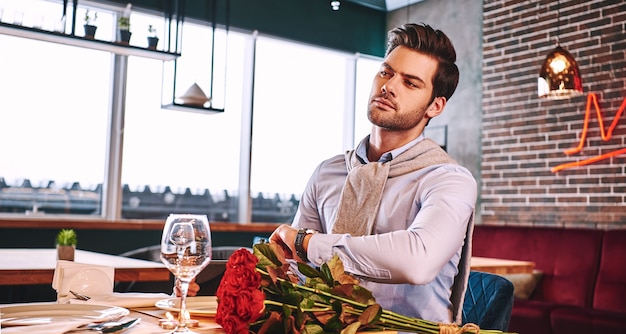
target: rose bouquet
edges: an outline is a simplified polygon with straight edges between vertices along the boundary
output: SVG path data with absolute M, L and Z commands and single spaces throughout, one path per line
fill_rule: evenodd
M 228 334 L 259 333 L 312 334 L 331 333 L 352 334 L 359 332 L 391 330 L 396 331 L 419 333 L 478 333 L 482 334 L 503 332 L 491 330 L 482 330 L 472 323 L 459 328 L 454 324 L 444 324 L 408 317 L 383 309 L 376 302 L 370 291 L 360 286 L 357 279 L 344 272 L 343 265 L 337 256 L 321 266 L 319 270 L 304 263 L 296 263 L 299 274 L 292 272 L 290 263 L 285 258 L 283 250 L 277 244 L 258 244 L 253 247 L 253 254 L 243 248 L 234 252 L 227 262 L 225 272 L 217 292 L 218 307 L 215 320 Z

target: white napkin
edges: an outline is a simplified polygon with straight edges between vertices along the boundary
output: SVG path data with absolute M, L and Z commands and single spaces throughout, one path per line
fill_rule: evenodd
M 52 287 L 57 291 L 57 302 L 62 303 L 66 303 L 74 297 L 69 291 L 72 291 L 84 294 L 93 298 L 95 295 L 109 294 L 113 292 L 114 272 L 114 267 L 86 264 L 70 261 L 58 260 L 53 277 Z
M 83 320 L 81 321 L 62 321 L 45 324 L 25 326 L 20 326 L 6 327 L 2 328 L 2 334 L 19 333 L 23 333 L 52 334 L 58 334 L 75 328 L 90 322 Z
M 113 293 L 91 296 L 92 298 L 86 301 L 75 299 L 69 299 L 69 303 L 74 304 L 91 304 L 115 306 L 127 308 L 146 307 L 152 307 L 160 300 L 173 297 L 164 293 L 140 293 L 136 292 L 130 293 L 125 293 L 113 292 Z

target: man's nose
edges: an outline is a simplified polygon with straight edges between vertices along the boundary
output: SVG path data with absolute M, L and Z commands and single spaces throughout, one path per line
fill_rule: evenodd
M 395 78 L 398 76 L 394 76 L 385 82 L 381 88 L 381 92 L 384 94 L 388 94 L 394 97 L 396 96 L 396 89 L 395 87 L 396 83 L 394 79 Z

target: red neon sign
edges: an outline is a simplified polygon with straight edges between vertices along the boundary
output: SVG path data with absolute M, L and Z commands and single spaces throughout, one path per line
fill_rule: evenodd
M 568 155 L 580 152 L 583 148 L 587 134 L 589 122 L 591 105 L 593 101 L 599 123 L 602 141 L 607 141 L 611 139 L 614 130 L 622 114 L 626 108 L 626 98 L 622 103 L 612 123 L 605 133 L 604 123 L 601 111 L 597 101 L 597 97 L 594 93 L 590 93 L 588 96 L 584 121 L 583 128 L 580 141 L 578 146 L 572 149 L 565 150 L 564 153 Z M 586 165 L 605 159 L 622 154 L 626 154 L 626 148 L 620 149 L 603 154 L 590 158 L 556 166 L 551 169 L 552 172 L 557 172 L 564 169 Z

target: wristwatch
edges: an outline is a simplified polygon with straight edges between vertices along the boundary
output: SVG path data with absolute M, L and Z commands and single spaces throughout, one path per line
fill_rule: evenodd
M 312 229 L 303 228 L 299 229 L 295 239 L 294 246 L 295 246 L 296 254 L 299 258 L 305 261 L 309 260 L 308 259 L 307 256 L 307 252 L 304 248 L 303 242 L 306 235 L 316 233 L 317 231 L 313 229 Z

